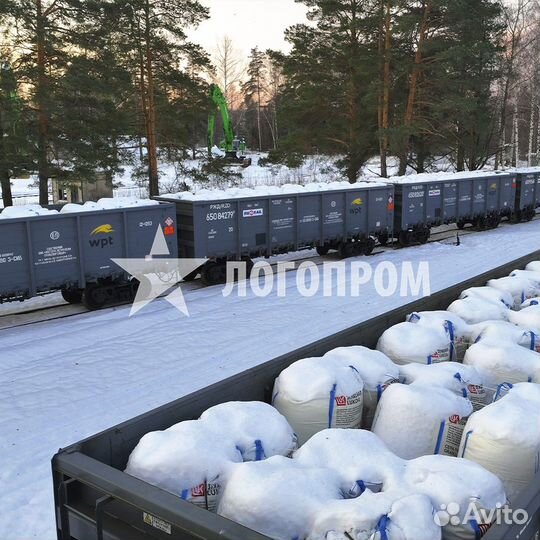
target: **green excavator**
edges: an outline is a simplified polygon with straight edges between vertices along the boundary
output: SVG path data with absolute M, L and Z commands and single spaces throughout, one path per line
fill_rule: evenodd
M 216 84 L 211 84 L 209 93 L 212 106 L 208 118 L 208 149 L 209 157 L 212 157 L 212 150 L 214 146 L 215 136 L 216 118 L 217 110 L 219 109 L 223 123 L 224 141 L 220 144 L 225 153 L 224 159 L 232 164 L 248 167 L 252 164 L 252 160 L 244 155 L 246 145 L 244 140 L 235 136 L 226 100 L 220 88 Z

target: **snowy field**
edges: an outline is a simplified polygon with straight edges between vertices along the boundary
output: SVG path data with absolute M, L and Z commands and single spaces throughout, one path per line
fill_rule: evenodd
M 18 328 L 0 331 L 0 348 L 2 356 L 0 415 L 1 448 L 0 497 L 3 515 L 0 525 L 0 539 L 5 540 L 36 538 L 46 540 L 55 538 L 50 458 L 58 449 L 222 379 L 413 300 L 396 296 L 383 299 L 376 295 L 373 285 L 366 285 L 360 297 L 303 297 L 297 292 L 295 271 L 286 275 L 286 298 L 280 298 L 274 293 L 263 299 L 249 293 L 245 298 L 223 297 L 221 286 L 189 291 L 184 294 L 192 317 L 186 318 L 163 300 L 156 301 L 134 318 L 128 318 L 129 308 L 116 308 Z M 361 260 L 376 265 L 383 260 L 395 263 L 429 261 L 431 271 L 431 291 L 435 292 L 540 248 L 540 222 L 536 221 L 502 229 L 465 236 L 460 247 L 441 243 L 393 251 Z

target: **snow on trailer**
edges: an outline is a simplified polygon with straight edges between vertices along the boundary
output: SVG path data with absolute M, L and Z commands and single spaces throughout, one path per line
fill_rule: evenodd
M 431 228 L 444 224 L 457 223 L 458 227 L 462 228 L 469 223 L 481 229 L 497 227 L 503 217 L 511 217 L 514 211 L 516 184 L 516 173 L 478 172 L 420 174 L 387 179 L 395 188 L 395 203 L 394 234 L 402 246 L 414 243 L 426 243 L 430 236 Z
M 207 408 L 229 401 L 269 401 L 272 385 L 279 373 L 301 358 L 324 354 L 337 346 L 361 344 L 373 347 L 378 337 L 388 326 L 403 321 L 409 312 L 444 308 L 466 288 L 482 285 L 490 278 L 501 276 L 539 256 L 539 251 L 407 305 L 241 373 L 87 439 L 60 452 L 53 458 L 53 471 L 56 515 L 59 538 L 82 540 L 113 534 L 117 539 L 156 537 L 162 531 L 170 538 L 190 538 L 262 540 L 269 537 L 262 535 L 288 525 L 280 512 L 257 502 L 257 498 L 245 482 L 255 479 L 249 471 L 262 471 L 276 463 L 276 474 L 285 474 L 282 467 L 293 465 L 281 458 L 249 464 L 232 469 L 233 483 L 224 515 L 234 519 L 236 523 L 181 500 L 178 494 L 168 493 L 132 476 L 123 473 L 133 450 L 145 434 L 154 431 L 167 430 L 179 422 L 198 418 Z M 470 501 L 481 493 L 480 502 L 487 511 L 505 500 L 500 481 L 485 469 L 456 458 L 431 456 L 404 464 L 411 474 L 406 473 L 408 494 L 425 493 L 434 505 L 449 502 L 447 489 L 436 490 L 434 486 L 444 486 L 457 474 L 454 484 L 459 490 L 459 501 Z M 533 518 L 525 527 L 518 525 L 522 538 L 530 540 L 538 528 L 538 503 L 532 501 L 538 492 L 538 478 L 513 501 L 514 508 L 526 508 Z M 453 528 L 445 528 L 444 538 L 476 538 L 474 524 L 468 522 Z M 325 512 L 342 527 L 341 512 L 350 503 L 342 504 L 343 496 L 338 494 L 330 508 L 325 504 Z M 516 527 L 493 526 L 486 538 L 514 538 Z M 268 499 L 273 505 L 288 501 L 283 508 L 289 511 L 300 499 L 286 491 L 286 496 Z M 370 505 L 366 494 L 354 499 L 349 506 L 367 509 Z M 261 526 L 258 533 L 252 529 L 259 518 L 270 527 Z M 376 510 L 368 521 L 376 527 L 379 514 Z M 269 493 L 261 482 L 254 481 L 265 496 Z M 392 539 L 391 525 L 385 521 L 385 529 Z M 433 525 L 428 503 L 425 514 Z M 431 487 L 422 479 L 428 477 L 434 481 Z M 418 540 L 414 532 L 404 538 Z M 298 478 L 306 479 L 297 469 Z M 480 523 L 486 530 L 490 523 Z M 461 462 L 465 468 L 458 472 Z M 381 511 L 385 516 L 390 509 Z
M 137 285 L 111 260 L 117 258 L 143 258 L 150 253 L 159 226 L 163 228 L 171 257 L 176 257 L 177 245 L 174 206 L 165 204 L 161 205 L 153 201 L 123 201 L 103 200 L 98 203 L 79 205 L 67 205 L 60 213 L 33 205 L 29 207 L 9 207 L 0 214 L 0 295 L 0 302 L 21 300 L 60 290 L 65 300 L 71 303 L 83 302 L 88 309 L 97 309 L 109 303 L 133 300 Z
M 320 255 L 327 254 L 329 250 L 337 249 L 343 257 L 372 253 L 376 240 L 385 245 L 391 233 L 394 205 L 393 186 L 381 183 L 359 183 L 353 185 L 337 182 L 329 185 L 288 186 L 255 190 L 247 189 L 236 189 L 218 193 L 206 189 L 198 193 L 183 193 L 160 197 L 156 200 L 176 203 L 179 231 L 179 252 L 181 257 L 211 259 L 201 270 L 203 280 L 209 284 L 221 283 L 224 278 L 226 261 L 231 260 L 245 260 L 250 264 L 252 257 L 267 256 L 316 247 Z

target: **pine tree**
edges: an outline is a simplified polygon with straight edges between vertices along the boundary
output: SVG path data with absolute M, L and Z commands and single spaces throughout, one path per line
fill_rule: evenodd
M 301 24 L 288 29 L 285 36 L 292 46 L 292 52 L 283 59 L 283 71 L 287 82 L 282 97 L 281 125 L 287 133 L 282 143 L 295 152 L 308 153 L 314 151 L 344 155 L 340 162 L 350 182 L 356 182 L 360 170 L 368 158 L 376 152 L 377 146 L 378 39 L 380 0 L 306 0 L 302 2 L 310 8 L 309 15 L 315 26 Z
M 187 39 L 186 30 L 198 24 L 208 16 L 208 10 L 195 0 L 108 0 L 103 2 L 98 2 L 106 11 L 110 20 L 114 22 L 113 37 L 118 46 L 123 65 L 129 70 L 138 90 L 137 96 L 143 119 L 150 196 L 159 195 L 158 146 L 160 121 L 170 113 L 168 105 L 169 91 L 180 92 L 179 83 L 188 88 L 193 82 L 189 69 L 207 69 L 209 65 L 208 58 L 199 46 L 193 44 Z
M 263 147 L 262 134 L 262 115 L 263 99 L 265 92 L 266 66 L 266 55 L 256 47 L 251 51 L 247 73 L 248 78 L 243 86 L 243 90 L 248 108 L 254 107 L 256 114 L 257 132 L 258 148 L 261 152 Z

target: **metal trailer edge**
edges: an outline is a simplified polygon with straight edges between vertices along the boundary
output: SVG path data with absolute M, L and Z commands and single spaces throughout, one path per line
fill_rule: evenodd
M 414 311 L 444 309 L 466 288 L 484 285 L 487 280 L 507 275 L 511 271 L 540 258 L 539 250 L 424 298 L 418 300 L 264 363 L 160 407 L 59 451 L 52 459 L 52 471 L 58 540 L 132 540 L 155 539 L 208 540 L 268 540 L 266 537 L 184 501 L 178 497 L 122 472 L 133 449 L 143 435 L 151 431 L 165 429 L 180 421 L 198 418 L 203 411 L 216 404 L 232 400 L 260 400 L 268 402 L 275 377 L 290 364 L 302 358 L 322 355 L 336 347 L 358 345 L 374 346 L 381 333 L 390 326 L 405 320 L 406 315 Z M 521 527 L 502 525 L 495 526 L 485 535 L 486 540 L 531 539 L 540 527 L 540 472 L 513 506 L 526 509 L 531 517 L 529 524 Z

